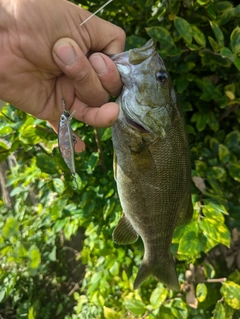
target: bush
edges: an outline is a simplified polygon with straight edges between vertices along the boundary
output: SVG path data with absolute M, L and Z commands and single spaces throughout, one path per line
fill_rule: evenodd
M 156 318 L 167 319 L 180 318 L 205 319 L 240 318 L 240 242 L 239 229 L 240 225 L 239 208 L 240 178 L 240 134 L 239 130 L 240 114 L 240 5 L 235 1 L 209 0 L 134 1 L 124 0 L 110 3 L 101 13 L 101 17 L 124 28 L 127 35 L 126 49 L 142 46 L 150 36 L 157 41 L 157 47 L 170 73 L 178 95 L 180 104 L 185 112 L 191 151 L 193 184 L 192 195 L 194 206 L 194 215 L 189 225 L 178 227 L 175 232 L 171 249 L 177 260 L 177 270 L 182 289 L 180 293 L 174 293 L 150 277 L 137 292 L 131 288 L 143 254 L 141 241 L 129 246 L 119 246 L 112 243 L 111 234 L 121 214 L 121 209 L 117 196 L 112 170 L 112 158 L 111 129 L 94 129 L 74 120 L 72 127 L 79 132 L 87 146 L 87 150 L 76 158 L 76 168 L 79 175 L 78 190 L 73 191 L 71 177 L 58 149 L 56 136 L 46 123 L 21 112 L 8 105 L 2 111 L 0 129 L 0 160 L 8 164 L 9 172 L 6 179 L 9 193 L 4 194 L 0 207 L 1 211 L 0 252 L 1 263 L 0 272 L 0 315 L 9 318 L 63 318 L 67 319 L 88 318 Z M 73 273 L 73 266 L 69 264 L 68 250 L 72 250 L 74 258 L 86 266 L 84 271 Z M 84 228 L 83 249 L 74 249 L 71 240 L 74 234 L 81 233 Z M 94 12 L 104 1 L 80 1 L 86 8 Z

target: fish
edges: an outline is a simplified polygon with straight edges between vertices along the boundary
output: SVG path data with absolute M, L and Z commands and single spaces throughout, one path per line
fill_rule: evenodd
M 63 158 L 71 173 L 73 178 L 75 178 L 76 172 L 75 168 L 74 149 L 74 144 L 76 143 L 76 139 L 74 134 L 72 132 L 70 124 L 71 120 L 72 119 L 75 112 L 75 110 L 74 110 L 71 115 L 65 108 L 66 107 L 64 99 L 62 99 L 62 102 L 64 109 L 60 117 L 58 131 L 58 144 L 62 157 Z
M 171 243 L 174 230 L 177 225 L 187 224 L 191 219 L 193 210 L 191 198 L 191 165 L 187 131 L 183 113 L 178 103 L 176 94 L 168 72 L 162 59 L 156 50 L 154 41 L 150 39 L 144 46 L 114 55 L 112 59 L 120 74 L 123 84 L 123 89 L 116 102 L 120 108 L 119 116 L 112 128 L 112 137 L 114 152 L 114 176 L 116 181 L 119 198 L 123 210 L 123 214 L 113 232 L 113 242 L 123 245 L 134 243 L 140 235 L 144 246 L 144 255 L 133 286 L 135 290 L 151 275 L 172 290 L 179 291 L 179 284 L 174 259 L 170 251 Z

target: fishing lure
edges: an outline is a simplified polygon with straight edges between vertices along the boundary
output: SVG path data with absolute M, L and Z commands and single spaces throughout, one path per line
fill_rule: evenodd
M 62 98 L 63 111 L 61 115 L 58 130 L 58 143 L 61 154 L 66 164 L 71 172 L 73 178 L 76 184 L 77 184 L 74 155 L 74 145 L 76 142 L 76 138 L 74 134 L 72 133 L 70 123 L 76 110 L 73 111 L 71 115 L 67 109 L 66 111 L 66 105 L 64 99 Z M 80 27 L 84 24 L 101 10 L 111 2 L 114 0 L 108 0 L 108 1 L 79 25 Z
M 76 182 L 75 176 L 76 172 L 75 170 L 74 151 L 74 145 L 76 142 L 76 138 L 74 134 L 72 133 L 70 123 L 76 110 L 74 110 L 71 115 L 66 109 L 66 105 L 64 99 L 62 99 L 62 102 L 64 109 L 61 115 L 59 124 L 58 133 L 58 143 L 61 154 L 65 162 L 70 170 L 72 175 Z

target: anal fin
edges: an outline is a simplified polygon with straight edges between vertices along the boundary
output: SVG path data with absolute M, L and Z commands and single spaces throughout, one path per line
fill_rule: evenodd
M 113 235 L 113 241 L 118 244 L 122 244 L 122 245 L 134 243 L 138 238 L 138 234 L 137 233 L 133 227 L 130 222 L 124 214 L 119 221 L 118 224 L 114 230 Z

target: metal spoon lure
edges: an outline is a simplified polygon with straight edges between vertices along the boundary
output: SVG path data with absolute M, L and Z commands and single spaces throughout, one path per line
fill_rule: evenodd
M 76 142 L 76 138 L 71 129 L 70 123 L 76 110 L 74 110 L 71 115 L 66 109 L 66 105 L 64 99 L 62 99 L 62 104 L 64 109 L 61 115 L 58 130 L 58 143 L 61 154 L 66 164 L 71 172 L 73 178 L 76 183 L 76 176 L 74 154 L 74 145 Z

